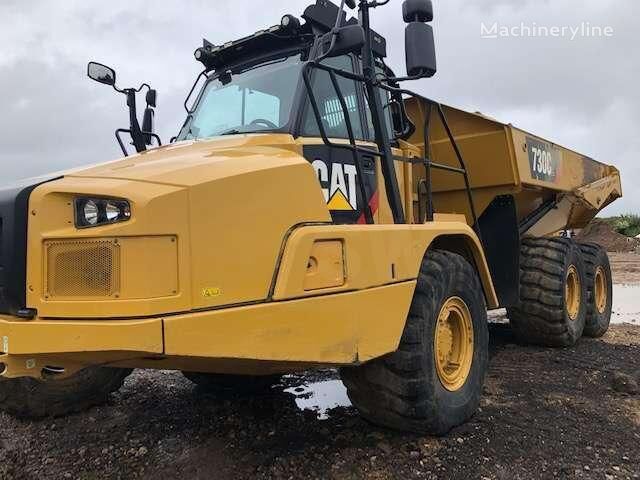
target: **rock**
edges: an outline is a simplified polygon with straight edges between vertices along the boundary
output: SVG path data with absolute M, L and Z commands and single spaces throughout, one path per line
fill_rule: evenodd
M 411 451 L 410 454 L 410 458 L 415 459 L 417 459 L 421 457 L 420 452 L 416 451 Z
M 146 447 L 142 446 L 136 451 L 135 455 L 136 457 L 140 457 L 145 455 L 148 453 L 148 449 Z
M 462 444 L 464 443 L 464 439 L 460 437 L 459 436 L 456 440 L 456 441 L 458 444 Z
M 640 393 L 640 388 L 637 381 L 629 375 L 625 374 L 621 372 L 614 372 L 612 379 L 612 386 L 615 391 L 622 393 L 632 394 L 634 395 Z

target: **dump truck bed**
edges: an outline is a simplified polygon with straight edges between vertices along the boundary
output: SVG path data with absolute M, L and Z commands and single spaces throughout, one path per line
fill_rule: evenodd
M 622 195 L 619 171 L 615 168 L 525 131 L 480 114 L 467 112 L 453 107 L 442 105 L 443 111 L 467 167 L 476 210 L 479 216 L 497 196 L 511 195 L 515 198 L 518 218 L 521 223 L 533 219 L 527 233 L 533 235 L 547 235 L 562 229 L 582 228 L 603 208 Z M 425 116 L 429 116 L 427 156 L 434 162 L 455 167 L 460 166 L 454 150 L 435 108 L 418 99 L 406 99 L 407 112 L 417 127 L 409 141 L 424 149 L 424 134 L 422 128 Z M 433 170 L 434 211 L 444 213 L 465 213 L 471 223 L 471 218 L 463 178 L 445 171 Z M 425 174 L 417 168 L 413 177 Z M 545 211 L 545 205 L 552 206 Z

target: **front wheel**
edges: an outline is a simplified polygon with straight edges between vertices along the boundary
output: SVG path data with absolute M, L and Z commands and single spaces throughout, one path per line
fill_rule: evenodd
M 9 379 L 0 379 L 0 410 L 18 417 L 29 418 L 56 417 L 82 411 L 90 407 L 104 403 L 108 398 L 109 394 L 119 389 L 132 370 L 126 369 L 99 367 L 88 367 L 68 377 L 56 379 L 54 375 L 37 379 L 28 377 Z
M 365 418 L 373 423 L 400 430 L 439 435 L 447 433 L 450 429 L 467 421 L 477 410 L 488 365 L 488 335 L 487 318 L 482 287 L 474 268 L 461 256 L 446 251 L 432 250 L 426 255 L 423 261 L 409 314 L 398 350 L 391 354 L 358 367 L 349 367 L 341 369 L 341 375 L 351 401 Z

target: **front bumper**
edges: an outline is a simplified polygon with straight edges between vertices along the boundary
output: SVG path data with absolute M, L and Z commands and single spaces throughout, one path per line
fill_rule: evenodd
M 88 365 L 103 364 L 126 359 L 163 354 L 163 328 L 162 319 L 110 321 L 76 321 L 42 320 L 27 321 L 7 316 L 0 316 L 0 361 L 5 367 L 2 376 L 10 378 L 23 376 L 40 377 L 43 368 L 52 366 L 64 368 L 67 373 L 72 373 Z
M 114 365 L 147 368 L 150 361 L 157 361 L 155 368 L 179 368 L 161 360 L 196 358 L 205 362 L 224 359 L 230 363 L 250 361 L 284 364 L 291 363 L 349 365 L 364 362 L 396 350 L 401 336 L 416 282 L 408 281 L 364 290 L 286 301 L 272 302 L 142 320 L 52 320 L 38 319 L 27 321 L 0 315 L 0 362 L 5 364 L 3 376 L 9 378 L 27 376 L 40 378 L 44 367 L 62 368 L 67 376 L 90 365 Z

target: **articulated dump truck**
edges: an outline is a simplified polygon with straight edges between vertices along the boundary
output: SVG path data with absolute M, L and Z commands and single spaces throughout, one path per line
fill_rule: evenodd
M 299 18 L 287 14 L 278 25 L 221 46 L 205 40 L 194 57 L 204 67 L 185 103 L 186 119 L 177 136 L 164 146 L 152 126 L 157 93 L 146 84 L 139 88 L 118 88 L 114 69 L 92 62 L 87 75 L 126 96 L 130 126 L 115 133 L 125 156 L 119 160 L 24 182 L 0 192 L 1 242 L 0 295 L 0 409 L 22 417 L 59 416 L 97 404 L 120 387 L 133 368 L 178 370 L 197 385 L 222 392 L 269 390 L 284 373 L 324 366 L 337 367 L 353 404 L 370 422 L 396 429 L 441 435 L 470 418 L 478 407 L 488 363 L 487 310 L 506 308 L 512 329 L 521 342 L 556 347 L 571 346 L 583 336 L 599 337 L 608 329 L 612 301 L 611 274 L 606 252 L 599 245 L 577 243 L 559 233 L 583 227 L 604 207 L 622 195 L 618 170 L 491 118 L 448 107 L 403 88 L 402 83 L 432 77 L 436 71 L 430 0 L 406 0 L 402 7 L 406 30 L 406 77 L 396 77 L 386 64 L 386 41 L 370 27 L 370 12 L 388 2 L 317 0 Z M 146 92 L 143 121 L 137 120 L 136 95 Z

